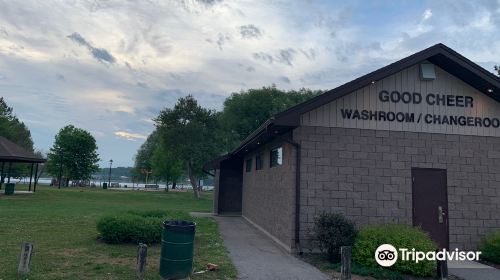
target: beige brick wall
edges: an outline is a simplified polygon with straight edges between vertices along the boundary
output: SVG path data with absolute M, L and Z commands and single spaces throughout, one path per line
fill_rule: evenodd
M 290 249 L 293 243 L 294 210 L 295 202 L 295 150 L 290 144 L 277 141 L 274 141 L 246 155 L 245 160 L 252 157 L 252 168 L 251 172 L 246 172 L 243 166 L 243 196 L 242 215 L 265 230 L 279 240 L 281 244 Z M 280 145 L 283 147 L 283 165 L 276 167 L 270 167 L 270 149 Z M 262 170 L 255 170 L 255 155 L 259 152 L 263 152 L 264 158 L 264 165 Z
M 374 223 L 412 223 L 412 192 L 411 167 L 447 169 L 448 189 L 450 248 L 476 249 L 483 235 L 496 229 L 500 229 L 500 138 L 492 137 L 452 135 L 408 132 L 378 131 L 372 130 L 301 126 L 294 130 L 293 138 L 302 145 L 301 184 L 301 239 L 304 244 L 308 243 L 315 215 L 321 211 L 326 211 L 343 213 L 359 225 Z

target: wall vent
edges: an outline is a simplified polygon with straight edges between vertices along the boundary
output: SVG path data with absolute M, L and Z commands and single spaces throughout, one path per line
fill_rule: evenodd
M 436 79 L 436 75 L 434 65 L 430 63 L 423 63 L 421 64 L 420 65 L 420 79 L 423 80 L 434 80 Z

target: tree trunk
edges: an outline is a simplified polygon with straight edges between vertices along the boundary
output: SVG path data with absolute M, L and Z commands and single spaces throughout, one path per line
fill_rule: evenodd
M 201 197 L 201 194 L 203 190 L 203 189 L 202 185 L 198 185 L 198 190 Z
M 197 179 L 194 175 L 193 172 L 192 167 L 190 163 L 188 163 L 188 174 L 193 191 L 194 197 L 197 199 L 201 198 L 200 197 L 200 193 L 198 188 Z

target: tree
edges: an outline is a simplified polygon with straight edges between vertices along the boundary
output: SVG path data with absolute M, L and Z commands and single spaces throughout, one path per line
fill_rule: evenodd
M 500 76 L 500 66 L 494 66 L 495 71 L 497 71 L 497 75 Z
M 0 97 L 0 134 L 8 139 L 13 142 L 19 145 L 29 151 L 33 152 L 33 141 L 29 130 L 24 123 L 19 120 L 14 114 L 12 108 L 7 105 L 3 97 Z
M 151 160 L 153 156 L 155 150 L 159 144 L 159 136 L 156 130 L 150 134 L 146 140 L 141 146 L 137 152 L 135 159 L 134 167 L 136 170 L 139 177 L 145 176 L 145 172 L 150 172 L 152 168 L 152 164 Z
M 174 157 L 172 152 L 166 150 L 164 145 L 158 145 L 155 150 L 152 157 L 151 162 L 153 175 L 156 179 L 160 180 L 164 180 L 166 183 L 166 189 L 168 189 L 169 182 L 172 182 L 172 189 L 176 189 L 176 184 L 182 175 L 182 166 L 180 162 Z
M 263 123 L 272 116 L 293 106 L 309 99 L 323 92 L 315 91 L 307 89 L 284 91 L 278 89 L 274 86 L 257 89 L 251 89 L 238 93 L 234 93 L 225 100 L 223 111 L 220 117 L 221 126 L 224 128 L 226 141 L 226 145 L 225 149 L 228 151 L 234 148 Z
M 202 167 L 205 162 L 218 155 L 221 149 L 220 144 L 220 136 L 216 112 L 202 108 L 192 96 L 187 96 L 178 100 L 173 109 L 165 108 L 155 120 L 157 129 L 161 136 L 161 143 L 167 151 L 171 153 L 173 158 L 177 159 L 189 177 L 195 197 L 199 199 L 201 189 L 198 185 L 198 180 L 203 176 Z
M 13 112 L 13 108 L 8 106 L 3 97 L 0 97 L 0 135 L 6 138 L 22 147 L 28 151 L 32 152 L 34 151 L 33 142 L 30 132 L 26 125 L 17 118 Z M 23 174 L 29 174 L 30 169 L 30 164 L 20 163 L 13 163 L 11 167 L 10 174 L 14 177 L 20 177 L 25 175 Z
M 82 129 L 77 128 L 72 125 L 68 125 L 61 129 L 55 137 L 55 141 L 53 146 L 48 154 L 47 171 L 52 175 L 62 180 L 62 176 L 66 180 L 65 185 L 68 186 L 70 180 L 86 181 L 90 179 L 93 173 L 99 170 L 98 164 L 99 158 L 97 152 L 97 146 L 94 137 L 88 132 Z

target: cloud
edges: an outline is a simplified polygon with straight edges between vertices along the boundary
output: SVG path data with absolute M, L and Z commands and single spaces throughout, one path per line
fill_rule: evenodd
M 147 139 L 147 136 L 145 135 L 140 134 L 136 133 L 132 133 L 124 131 L 115 131 L 114 134 L 115 135 L 119 137 L 125 138 L 125 139 L 134 141 L 140 139 Z
M 66 36 L 69 38 L 79 44 L 88 48 L 94 58 L 101 62 L 114 63 L 116 62 L 115 58 L 105 49 L 101 48 L 97 48 L 93 46 L 82 37 L 79 33 L 75 32 L 70 35 Z
M 281 49 L 279 50 L 275 53 L 273 55 L 268 53 L 264 52 L 253 53 L 252 56 L 254 59 L 266 62 L 270 64 L 276 63 L 280 63 L 285 64 L 289 66 L 293 66 L 293 62 L 295 54 L 297 53 L 294 49 L 290 48 L 285 48 L 287 49 Z
M 230 37 L 227 35 L 220 33 L 219 33 L 217 37 L 216 43 L 220 50 L 222 50 L 224 45 L 224 44 L 230 40 Z
M 279 78 L 281 79 L 280 80 L 285 83 L 288 84 L 292 83 L 291 82 L 291 81 L 288 77 L 284 76 Z
M 292 63 L 294 56 L 296 52 L 295 50 L 291 48 L 286 48 L 288 49 L 284 49 L 280 50 L 278 55 L 277 56 L 277 60 L 280 62 L 285 63 L 290 66 L 293 66 Z
M 254 59 L 259 60 L 266 62 L 270 64 L 272 64 L 274 60 L 272 55 L 269 54 L 264 52 L 260 52 L 256 53 L 253 53 L 252 55 Z
M 432 16 L 432 10 L 430 9 L 426 9 L 424 12 L 422 19 L 424 21 L 425 21 L 431 18 Z
M 310 88 L 328 90 L 441 41 L 491 71 L 495 58 L 500 57 L 500 3 L 496 1 L 475 1 L 451 0 L 404 3 L 350 1 L 339 3 L 328 1 L 205 1 L 199 0 L 149 1 L 0 1 L 0 96 L 5 97 L 16 113 L 30 128 L 37 148 L 47 150 L 52 145 L 55 133 L 68 122 L 94 133 L 103 159 L 113 158 L 118 164 L 129 165 L 143 138 L 130 141 L 114 134 L 115 131 L 147 136 L 155 127 L 150 121 L 164 108 L 173 106 L 179 97 L 193 94 L 202 106 L 221 111 L 225 98 L 233 92 L 275 84 L 284 89 Z
M 248 24 L 250 25 L 243 25 L 239 27 L 239 31 L 241 35 L 242 38 L 245 39 L 259 38 L 262 34 L 261 30 L 254 25 L 252 24 Z

